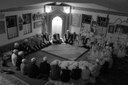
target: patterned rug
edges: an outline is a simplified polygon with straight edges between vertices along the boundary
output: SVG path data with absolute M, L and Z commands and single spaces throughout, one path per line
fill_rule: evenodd
M 44 52 L 46 52 L 57 56 L 62 57 L 66 59 L 73 60 L 75 60 L 87 51 L 88 50 L 82 47 L 74 46 L 66 44 L 61 44 L 59 45 L 52 45 L 41 50 Z

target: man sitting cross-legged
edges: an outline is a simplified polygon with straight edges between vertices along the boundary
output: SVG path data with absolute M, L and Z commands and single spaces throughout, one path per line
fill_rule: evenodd
M 49 76 L 50 70 L 51 69 L 50 65 L 47 61 L 47 57 L 43 57 L 43 60 L 40 64 L 40 75 L 38 76 L 42 77 L 47 80 Z
M 39 68 L 36 64 L 36 60 L 37 59 L 33 58 L 32 57 L 31 62 L 28 66 L 28 72 L 27 72 L 29 77 L 32 78 L 37 78 L 37 77 L 39 74 Z

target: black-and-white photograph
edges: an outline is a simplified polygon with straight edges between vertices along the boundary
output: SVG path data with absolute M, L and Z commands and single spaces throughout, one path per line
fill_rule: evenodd
M 0 3 L 0 85 L 128 85 L 128 0 L 1 0 Z

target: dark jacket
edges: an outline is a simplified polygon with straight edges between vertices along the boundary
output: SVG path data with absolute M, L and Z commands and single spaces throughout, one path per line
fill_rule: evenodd
M 21 71 L 22 74 L 27 75 L 28 69 L 28 64 L 26 63 L 21 63 L 20 67 Z
M 71 71 L 68 69 L 62 69 L 61 80 L 62 82 L 66 82 L 70 81 L 70 75 Z
M 45 61 L 43 62 L 41 62 L 40 65 L 40 73 L 43 74 L 48 75 L 48 77 L 51 69 L 50 64 Z
M 28 76 L 32 78 L 36 78 L 39 74 L 39 68 L 36 64 L 30 63 L 28 66 Z
M 77 80 L 81 78 L 81 74 L 82 70 L 81 69 L 77 67 L 78 68 L 72 69 L 71 76 L 72 79 Z
M 51 71 L 50 76 L 52 80 L 58 80 L 60 78 L 60 74 L 61 68 L 57 65 L 51 65 Z
M 20 70 L 20 66 L 22 62 L 21 62 L 23 58 L 21 58 L 23 57 L 18 55 L 16 62 L 16 66 L 18 70 Z

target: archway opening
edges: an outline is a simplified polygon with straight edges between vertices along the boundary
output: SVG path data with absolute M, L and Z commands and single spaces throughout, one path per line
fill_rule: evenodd
M 62 27 L 63 21 L 61 17 L 57 16 L 53 18 L 52 21 L 52 35 L 56 34 L 54 33 L 59 33 L 61 38 L 62 36 Z

